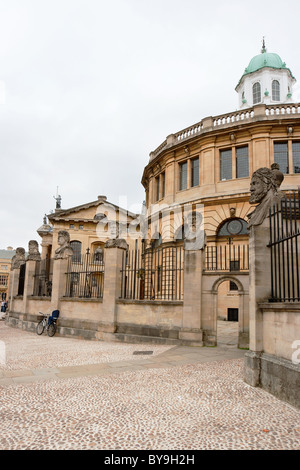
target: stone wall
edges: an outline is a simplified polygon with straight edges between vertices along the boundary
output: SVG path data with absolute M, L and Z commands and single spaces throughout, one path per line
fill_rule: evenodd
M 270 248 L 268 248 L 270 232 L 269 227 L 269 217 L 267 216 L 261 224 L 255 225 L 250 228 L 249 248 L 250 261 L 249 286 L 249 323 L 250 337 L 249 350 L 245 355 L 244 379 L 249 385 L 262 388 L 280 399 L 300 408 L 300 302 L 269 302 L 271 295 L 271 273 Z M 299 349 L 299 356 L 295 348 Z
M 23 297 L 17 296 L 17 281 L 12 292 L 9 311 L 6 317 L 7 324 L 32 331 L 39 320 L 38 311 L 48 315 L 57 308 L 60 312 L 57 334 L 97 340 L 127 341 L 136 342 L 141 341 L 202 346 L 201 315 L 201 271 L 203 250 L 197 250 L 192 257 L 194 261 L 193 270 L 191 266 L 186 276 L 188 291 L 185 311 L 183 301 L 129 301 L 120 299 L 121 289 L 121 278 L 122 254 L 127 245 L 121 243 L 108 243 L 104 251 L 104 281 L 103 298 L 99 299 L 79 298 L 66 298 L 67 259 L 54 259 L 53 272 L 52 293 L 51 297 L 34 297 L 32 293 L 33 279 L 35 271 L 32 260 L 30 265 L 31 269 L 27 269 L 26 283 Z M 18 280 L 18 273 L 16 269 L 13 277 Z M 196 281 L 195 274 L 196 270 L 198 276 Z M 193 298 L 193 306 L 189 303 Z M 195 281 L 191 283 L 190 278 Z

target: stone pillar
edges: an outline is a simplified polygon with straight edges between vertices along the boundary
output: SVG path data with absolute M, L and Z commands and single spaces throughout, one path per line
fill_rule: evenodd
M 267 247 L 269 240 L 269 218 L 267 217 L 260 225 L 250 226 L 249 249 L 249 351 L 245 356 L 245 381 L 251 385 L 256 387 L 259 383 L 260 369 L 260 357 L 263 350 L 263 323 L 262 312 L 258 305 L 260 302 L 265 301 L 271 296 L 271 268 L 270 251 Z
M 20 274 L 20 270 L 22 265 L 25 264 L 25 249 L 19 246 L 16 250 L 16 254 L 13 256 L 12 261 L 11 268 L 10 283 L 10 287 L 9 292 L 10 290 L 9 310 L 13 312 L 13 301 L 14 297 L 18 295 L 19 287 Z
M 9 312 L 13 312 L 13 301 L 14 297 L 18 295 L 19 282 L 20 274 L 20 268 L 14 268 L 16 269 L 12 269 L 10 276 L 9 298 Z
M 24 283 L 23 302 L 23 313 L 29 313 L 27 312 L 28 300 L 28 296 L 32 296 L 34 292 L 34 277 L 36 269 L 36 261 L 34 260 L 27 260 L 26 263 L 25 279 Z
M 182 328 L 179 334 L 179 339 L 200 345 L 202 345 L 201 314 L 202 290 L 203 255 L 204 249 L 190 250 L 185 247 L 184 254 L 184 292 Z
M 115 239 L 106 242 L 104 254 L 104 263 L 105 267 L 104 274 L 104 289 L 103 293 L 102 316 L 100 320 L 99 333 L 99 339 L 109 338 L 109 335 L 114 333 L 116 330 L 116 300 L 120 297 L 121 291 L 121 277 L 122 257 L 125 249 L 127 251 L 128 246 L 125 240 L 119 239 Z
M 268 300 L 271 296 L 271 266 L 270 251 L 267 247 L 269 240 L 269 218 L 267 217 L 261 225 L 253 226 L 250 228 L 249 247 L 249 321 L 250 339 L 249 346 L 252 351 L 261 352 L 263 348 L 262 315 L 257 303 Z
M 54 310 L 60 310 L 60 299 L 66 294 L 67 280 L 67 273 L 69 256 L 64 258 L 58 258 L 53 260 L 53 272 L 52 283 L 51 306 L 51 312 Z
M 213 118 L 210 116 L 211 117 L 207 117 L 202 120 L 203 125 L 203 129 L 208 129 L 213 127 Z

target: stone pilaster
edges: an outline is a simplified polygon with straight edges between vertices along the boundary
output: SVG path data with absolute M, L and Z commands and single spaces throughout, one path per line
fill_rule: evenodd
M 203 255 L 204 249 L 194 250 L 184 249 L 184 294 L 182 328 L 181 332 L 179 334 L 179 339 L 188 341 L 202 345 L 201 314 L 202 288 Z
M 16 268 L 12 270 L 10 274 L 10 279 L 9 298 L 9 310 L 10 312 L 13 311 L 13 301 L 14 297 L 18 295 L 19 282 L 20 276 L 20 268 Z
M 249 351 L 245 355 L 245 381 L 252 386 L 258 386 L 260 382 L 260 371 L 261 363 L 260 359 L 263 352 L 263 317 L 262 311 L 259 307 L 259 303 L 268 299 L 271 295 L 271 268 L 270 251 L 267 246 L 269 242 L 269 218 L 267 217 L 261 225 L 250 226 L 249 249 Z
M 65 258 L 53 259 L 53 273 L 52 284 L 51 307 L 51 311 L 56 310 L 56 309 L 60 310 L 60 300 L 66 293 L 67 279 L 68 257 Z
M 116 329 L 116 300 L 120 297 L 121 289 L 121 276 L 122 258 L 124 251 L 128 247 L 126 241 L 117 239 L 119 240 L 110 240 L 105 244 L 104 259 L 105 270 L 104 273 L 104 289 L 103 294 L 102 315 L 100 319 L 100 324 L 99 328 L 102 332 L 98 335 L 102 340 L 106 333 L 113 334 Z
M 34 291 L 34 277 L 36 269 L 36 261 L 34 260 L 27 260 L 26 263 L 25 279 L 24 283 L 23 302 L 23 313 L 27 313 L 28 297 L 33 295 Z
M 267 217 L 261 225 L 253 226 L 250 228 L 249 247 L 249 323 L 250 339 L 249 346 L 250 350 L 257 352 L 261 352 L 263 348 L 262 313 L 257 304 L 266 300 L 271 297 L 271 266 L 270 251 L 267 246 L 269 242 L 269 218 Z

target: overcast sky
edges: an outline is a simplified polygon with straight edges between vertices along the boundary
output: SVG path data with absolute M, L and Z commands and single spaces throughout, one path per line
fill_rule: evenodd
M 98 195 L 107 195 L 108 201 L 118 204 L 127 200 L 127 209 L 138 212 L 144 199 L 144 190 L 140 182 L 150 152 L 160 145 L 167 136 L 199 121 L 203 118 L 237 110 L 238 102 L 235 87 L 252 57 L 260 53 L 264 35 L 268 52 L 277 52 L 300 82 L 299 39 L 300 2 L 292 0 L 287 3 L 278 0 L 249 2 L 216 0 L 212 2 L 194 0 L 0 0 L 0 151 L 1 165 L 0 248 L 24 246 L 27 250 L 29 239 L 41 240 L 35 230 L 42 225 L 44 214 L 54 210 L 57 187 L 62 199 L 62 207 L 67 208 L 96 200 Z M 293 97 L 300 101 L 298 86 Z

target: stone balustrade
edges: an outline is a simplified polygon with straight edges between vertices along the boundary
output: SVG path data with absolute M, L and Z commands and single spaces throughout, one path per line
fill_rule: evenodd
M 232 125 L 254 121 L 258 118 L 267 120 L 276 116 L 285 116 L 287 117 L 300 114 L 300 103 L 292 103 L 288 104 L 283 104 L 271 105 L 259 104 L 247 109 L 232 112 L 212 117 L 207 117 L 199 122 L 188 127 L 167 137 L 162 144 L 158 146 L 155 150 L 150 153 L 150 161 L 154 160 L 159 155 L 165 150 L 179 143 L 187 141 L 192 138 L 203 133 L 219 128 L 226 127 Z

